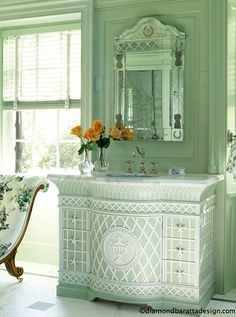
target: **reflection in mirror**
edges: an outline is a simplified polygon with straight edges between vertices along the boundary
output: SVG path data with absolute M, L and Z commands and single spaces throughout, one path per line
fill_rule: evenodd
M 154 18 L 144 18 L 137 23 L 133 28 L 127 30 L 115 39 L 115 113 L 118 127 L 122 123 L 128 128 L 133 129 L 135 134 L 135 139 L 146 140 L 173 141 L 183 141 L 183 84 L 184 56 L 185 34 L 179 31 L 172 26 L 164 25 Z

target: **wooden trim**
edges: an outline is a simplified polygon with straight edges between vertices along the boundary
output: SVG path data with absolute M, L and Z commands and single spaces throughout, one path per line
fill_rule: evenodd
M 17 252 L 17 248 L 18 248 L 24 236 L 28 226 L 32 211 L 35 199 L 38 192 L 45 189 L 45 185 L 41 184 L 36 187 L 36 188 L 33 194 L 31 201 L 26 218 L 21 232 L 17 241 L 14 245 L 12 250 L 2 259 L 0 260 L 0 264 L 4 263 L 9 274 L 15 277 L 21 281 L 23 280 L 19 278 L 23 273 L 24 271 L 22 267 L 16 267 L 15 262 L 15 257 Z

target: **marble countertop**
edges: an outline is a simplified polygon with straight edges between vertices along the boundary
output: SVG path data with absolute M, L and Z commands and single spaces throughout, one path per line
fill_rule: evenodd
M 60 179 L 79 179 L 91 182 L 95 181 L 106 182 L 126 182 L 157 183 L 186 183 L 203 184 L 207 185 L 220 182 L 224 179 L 224 176 L 220 174 L 196 174 L 174 175 L 170 175 L 166 173 L 161 173 L 157 175 L 152 175 L 130 174 L 122 172 L 95 173 L 91 174 L 93 175 L 87 176 L 82 175 L 78 172 L 71 174 L 50 174 L 46 177 L 49 179 L 55 178 Z

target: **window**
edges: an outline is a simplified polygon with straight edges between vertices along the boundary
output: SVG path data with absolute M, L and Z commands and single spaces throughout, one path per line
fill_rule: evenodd
M 15 172 L 26 172 L 31 169 L 50 170 L 56 168 L 72 168 L 78 166 L 78 139 L 73 138 L 69 133 L 71 126 L 80 123 L 81 113 L 80 109 L 81 89 L 81 33 L 77 24 L 77 29 L 67 25 L 64 30 L 60 25 L 60 30 L 46 31 L 43 28 L 41 32 L 20 35 L 13 32 L 4 34 L 3 41 L 3 100 L 4 110 L 9 113 L 5 117 L 12 116 L 13 129 L 12 133 L 15 152 Z

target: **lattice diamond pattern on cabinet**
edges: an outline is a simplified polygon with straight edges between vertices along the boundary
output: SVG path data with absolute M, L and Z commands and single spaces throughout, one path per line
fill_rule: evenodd
M 110 293 L 124 295 L 124 294 L 129 295 L 141 295 L 153 297 L 157 294 L 171 296 L 175 296 L 185 298 L 191 298 L 195 299 L 199 298 L 199 294 L 197 289 L 188 287 L 181 286 L 181 287 L 169 285 L 169 286 L 165 285 L 161 285 L 161 284 L 153 286 L 147 285 L 148 286 L 140 285 L 131 285 L 124 283 L 115 284 L 109 281 L 107 282 L 89 275 L 86 275 L 74 272 L 66 273 L 68 272 L 59 272 L 60 281 L 65 283 L 72 284 L 77 284 L 85 286 L 90 286 L 96 290 L 101 290 Z
M 196 214 L 200 213 L 200 209 L 199 205 L 191 203 L 170 203 L 164 202 L 166 203 L 154 202 L 152 203 L 148 202 L 144 203 L 115 201 L 109 201 L 93 199 L 91 201 L 91 209 L 94 210 L 108 211 L 120 213 L 158 213 L 162 212 L 165 213 L 170 213 L 168 212 L 177 213 Z
M 62 282 L 69 284 L 77 284 L 85 286 L 89 286 L 90 285 L 91 277 L 89 274 L 84 274 L 76 272 L 71 272 L 59 271 L 59 280 Z
M 161 277 L 161 217 L 125 217 L 121 216 L 91 213 L 91 222 L 92 226 L 91 237 L 92 244 L 91 249 L 91 253 L 93 256 L 91 260 L 91 270 L 93 275 L 104 279 L 124 282 L 137 283 L 151 283 L 160 281 Z M 138 238 L 140 244 L 141 252 L 139 259 L 129 270 L 124 271 L 115 269 L 105 262 L 102 251 L 101 241 L 104 234 L 110 227 L 121 227 L 126 228 Z
M 61 207 L 65 206 L 66 207 L 76 207 L 85 208 L 89 208 L 91 204 L 90 198 L 88 197 L 83 197 L 79 198 L 74 196 L 61 196 L 59 200 L 59 206 Z
M 136 295 L 140 296 L 141 295 L 154 297 L 157 293 L 159 295 L 174 296 L 184 298 L 191 298 L 195 299 L 199 297 L 199 294 L 197 290 L 192 288 L 178 287 L 170 285 L 171 286 L 164 285 L 158 284 L 160 285 L 150 286 L 151 285 L 146 286 L 142 285 L 120 284 L 116 284 L 111 282 L 106 282 L 96 279 L 92 278 L 90 284 L 92 288 L 104 291 L 104 292 L 116 294 L 132 296 L 132 295 Z
M 65 291 L 64 286 L 83 293 L 85 287 L 94 294 L 106 298 L 107 294 L 113 294 L 115 299 L 122 298 L 145 301 L 157 301 L 162 298 L 180 301 L 190 299 L 197 303 L 213 285 L 212 250 L 213 211 L 215 206 L 214 186 L 210 186 L 207 182 L 174 182 L 145 182 L 108 180 L 101 178 L 93 178 L 85 179 L 67 176 L 55 178 L 55 183 L 59 185 L 60 226 L 60 260 L 59 285 L 57 289 Z M 206 199 L 202 200 L 203 195 Z

